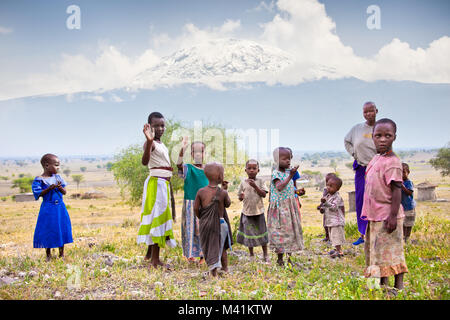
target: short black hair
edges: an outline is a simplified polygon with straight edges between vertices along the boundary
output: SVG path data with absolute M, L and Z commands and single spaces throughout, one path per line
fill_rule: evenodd
M 164 116 L 159 112 L 152 112 L 148 117 L 148 123 L 151 124 L 151 120 L 154 118 L 164 118 Z
M 380 124 L 386 123 L 390 124 L 393 128 L 395 134 L 397 131 L 397 127 L 396 123 L 392 120 L 387 118 L 383 118 L 381 119 L 376 121 L 374 125 L 373 130 L 375 130 L 375 127 Z
M 251 162 L 255 162 L 257 165 L 259 169 L 259 162 L 257 160 L 253 159 L 250 159 L 246 161 L 245 166 L 246 168 L 250 161 Z
M 376 107 L 375 103 L 371 101 L 368 101 L 364 103 L 363 106 L 363 107 L 367 105 L 370 105 L 376 108 Z
M 49 162 L 51 158 L 57 158 L 57 156 L 53 154 L 48 153 L 48 154 L 43 155 L 40 161 L 41 165 L 44 167 L 46 163 L 48 163 Z
M 335 175 L 333 175 L 329 177 L 328 181 L 330 181 L 330 180 L 335 182 L 337 184 L 338 190 L 341 188 L 342 184 L 342 179 L 341 179 Z

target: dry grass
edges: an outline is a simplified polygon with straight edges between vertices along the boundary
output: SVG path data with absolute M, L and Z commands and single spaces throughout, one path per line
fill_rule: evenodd
M 302 221 L 306 250 L 293 256 L 293 265 L 282 268 L 275 265 L 276 258 L 272 252 L 271 264 L 263 264 L 260 259 L 250 260 L 246 247 L 235 245 L 229 255 L 230 273 L 214 280 L 202 274 L 207 270 L 205 265 L 190 264 L 183 259 L 181 247 L 162 250 L 162 258 L 174 267 L 175 271 L 149 270 L 143 259 L 146 248 L 136 244 L 140 207 L 130 208 L 121 200 L 117 186 L 112 185 L 96 189 L 107 193 L 108 199 L 89 200 L 71 199 L 69 194 L 77 192 L 76 187 L 71 186 L 65 200 L 72 222 L 74 243 L 67 245 L 64 260 L 56 258 L 46 263 L 44 249 L 32 249 L 33 233 L 41 201 L 16 203 L 9 197 L 0 203 L 0 276 L 12 278 L 14 283 L 0 287 L 0 298 L 5 299 L 449 299 L 448 236 L 450 229 L 450 202 L 419 202 L 417 209 L 418 215 L 412 236 L 412 243 L 406 245 L 406 256 L 409 272 L 405 277 L 405 289 L 396 296 L 388 296 L 381 290 L 369 288 L 367 280 L 362 277 L 364 266 L 363 247 L 352 247 L 351 242 L 357 238 L 355 212 L 346 214 L 346 228 L 347 244 L 344 248 L 345 258 L 334 260 L 325 255 L 331 249 L 320 241 L 323 236 L 322 217 L 315 209 L 322 193 L 312 188 L 307 188 L 307 193 L 302 202 Z M 426 179 L 440 184 L 438 198 L 450 199 L 449 181 L 442 178 L 427 165 L 419 162 L 412 164 L 412 179 L 416 184 Z M 87 182 L 79 191 L 88 191 L 92 182 L 101 182 L 100 176 L 108 177 L 103 182 L 112 181 L 110 174 L 95 168 L 85 173 Z M 347 204 L 347 192 L 353 189 L 351 182 L 352 172 L 342 165 L 338 168 L 345 182 L 341 192 Z M 229 212 L 233 229 L 239 216 L 241 206 L 235 194 L 231 193 L 233 203 Z M 181 237 L 180 223 L 182 194 L 176 196 L 178 218 L 174 228 L 175 237 L 179 243 Z M 259 247 L 255 251 L 259 258 L 263 253 Z M 318 168 L 328 173 L 330 168 Z M 40 174 L 34 167 L 33 175 Z M 0 174 L 6 175 L 3 167 Z

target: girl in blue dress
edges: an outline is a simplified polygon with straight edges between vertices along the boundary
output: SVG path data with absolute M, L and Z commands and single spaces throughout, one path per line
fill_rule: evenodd
M 63 178 L 57 174 L 60 164 L 58 157 L 52 154 L 45 154 L 41 159 L 41 164 L 44 170 L 43 174 L 35 178 L 32 184 L 32 190 L 36 201 L 41 196 L 43 200 L 40 209 L 34 234 L 33 245 L 34 248 L 46 248 L 47 261 L 51 260 L 51 248 L 59 247 L 59 257 L 64 257 L 64 244 L 73 242 L 71 222 L 65 205 L 63 201 L 63 197 L 66 193 L 65 188 L 66 184 Z

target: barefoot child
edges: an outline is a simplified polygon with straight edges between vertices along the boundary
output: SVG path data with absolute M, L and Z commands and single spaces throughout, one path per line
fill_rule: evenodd
M 404 210 L 405 217 L 403 226 L 404 238 L 405 243 L 407 242 L 411 234 L 412 227 L 414 226 L 416 214 L 415 209 L 416 204 L 413 198 L 414 187 L 412 181 L 408 178 L 410 171 L 408 164 L 402 162 L 402 177 L 403 181 L 402 186 L 402 192 L 401 203 Z
M 321 205 L 324 210 L 325 226 L 328 230 L 331 244 L 336 248 L 329 253 L 332 258 L 343 256 L 342 247 L 345 241 L 345 232 L 344 228 L 345 224 L 345 211 L 344 202 L 338 191 L 342 185 L 342 180 L 334 175 L 335 176 L 330 176 L 327 182 L 327 193 L 321 200 L 322 204 Z
M 327 227 L 325 225 L 325 215 L 323 215 L 323 225 L 325 233 L 325 238 L 321 240 L 327 243 L 330 239 L 329 238 L 329 231 Z M 325 183 L 327 184 L 331 176 L 336 176 L 335 173 L 328 173 L 325 177 Z M 322 205 L 322 202 L 317 208 L 317 210 L 319 210 L 321 214 L 324 214 L 325 210 Z M 329 190 L 325 187 L 323 191 L 323 193 L 322 198 L 323 198 L 327 195 L 328 191 Z
M 196 216 L 200 219 L 199 223 L 200 227 L 200 241 L 204 257 L 212 276 L 217 276 L 218 267 L 224 272 L 228 272 L 228 262 L 226 250 L 232 246 L 232 237 L 231 228 L 226 210 L 231 205 L 231 201 L 227 191 L 227 185 L 224 181 L 224 169 L 222 165 L 218 163 L 208 163 L 204 169 L 205 174 L 209 180 L 209 184 L 198 191 L 194 203 L 194 211 Z M 224 188 L 219 188 L 220 184 Z
M 367 165 L 363 208 L 361 217 L 369 221 L 366 232 L 365 250 L 366 262 L 365 277 L 371 277 L 380 278 L 380 285 L 387 286 L 389 276 L 395 276 L 395 289 L 403 289 L 403 276 L 408 270 L 405 261 L 403 243 L 403 223 L 404 213 L 401 204 L 402 167 L 400 160 L 392 151 L 392 145 L 396 137 L 396 123 L 389 119 L 381 119 L 374 124 L 373 133 L 373 140 L 378 154 Z
M 270 247 L 277 253 L 278 257 L 277 261 L 278 265 L 284 265 L 283 256 L 285 252 L 289 255 L 288 262 L 290 264 L 290 254 L 303 249 L 303 236 L 299 208 L 295 199 L 292 179 L 299 166 L 290 169 L 291 156 L 289 150 L 283 147 L 275 148 L 273 153 L 275 165 L 271 178 L 270 191 L 270 195 L 267 221 Z
M 66 184 L 63 178 L 56 173 L 59 171 L 60 162 L 57 156 L 52 154 L 45 154 L 40 161 L 44 171 L 42 175 L 35 178 L 32 184 L 32 190 L 36 201 L 41 196 L 43 200 L 40 209 L 34 233 L 33 248 L 46 248 L 46 258 L 48 262 L 51 258 L 51 248 L 59 247 L 59 257 L 64 257 L 64 244 L 73 242 L 71 223 L 66 207 L 63 201 L 63 197 L 66 193 L 65 188 Z
M 148 118 L 148 123 L 144 125 L 143 132 L 146 138 L 142 160 L 142 164 L 149 167 L 149 175 L 144 184 L 140 226 L 138 232 L 137 243 L 146 243 L 148 248 L 145 260 L 151 260 L 150 266 L 154 267 L 161 266 L 171 269 L 168 265 L 164 265 L 159 258 L 159 254 L 160 248 L 164 248 L 166 244 L 171 247 L 176 247 L 176 242 L 173 235 L 173 222 L 171 213 L 169 181 L 172 175 L 172 168 L 167 147 L 161 142 L 161 138 L 165 130 L 165 121 L 163 115 L 158 112 L 152 112 Z
M 262 246 L 263 254 L 263 260 L 268 263 L 267 249 L 268 239 L 267 228 L 264 213 L 264 205 L 263 200 L 267 193 L 263 180 L 257 177 L 259 170 L 259 163 L 255 160 L 252 159 L 247 161 L 245 171 L 248 175 L 248 179 L 242 181 L 239 187 L 238 192 L 239 200 L 243 202 L 243 207 L 240 219 L 239 232 L 238 230 L 236 241 L 248 247 L 251 258 L 254 256 L 253 247 Z
M 187 137 L 184 137 L 182 143 L 182 149 L 180 150 L 179 157 L 177 164 L 178 170 L 178 176 L 184 179 L 184 195 L 182 211 L 181 233 L 182 239 L 183 256 L 190 262 L 194 262 L 196 258 L 200 258 L 199 263 L 204 262 L 203 255 L 200 244 L 199 229 L 199 222 L 194 213 L 193 206 L 198 190 L 208 185 L 208 180 L 204 172 L 204 166 L 203 164 L 205 152 L 205 146 L 203 142 L 193 142 L 191 145 L 191 156 L 193 163 L 183 164 L 183 157 L 188 145 L 188 141 Z

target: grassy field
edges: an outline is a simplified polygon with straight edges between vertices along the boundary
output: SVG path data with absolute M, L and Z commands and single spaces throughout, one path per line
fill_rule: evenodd
M 76 185 L 68 178 L 70 185 L 65 200 L 72 222 L 74 243 L 66 245 L 65 260 L 56 258 L 46 263 L 44 249 L 32 249 L 32 242 L 40 201 L 16 203 L 9 197 L 17 191 L 11 189 L 7 180 L 0 183 L 0 276 L 13 282 L 0 287 L 0 299 L 257 299 L 450 299 L 448 256 L 449 252 L 448 236 L 450 231 L 450 202 L 419 202 L 416 210 L 417 216 L 410 243 L 406 244 L 405 251 L 409 272 L 405 277 L 405 289 L 395 296 L 377 288 L 363 277 L 364 263 L 363 246 L 354 247 L 350 244 L 358 237 L 355 212 L 346 213 L 346 244 L 344 248 L 345 257 L 333 260 L 326 254 L 331 248 L 319 240 L 323 239 L 322 217 L 315 208 L 319 202 L 321 192 L 312 188 L 306 188 L 307 194 L 302 200 L 302 223 L 306 250 L 293 255 L 293 264 L 285 267 L 278 267 L 275 262 L 276 256 L 271 252 L 271 264 L 263 264 L 261 260 L 262 252 L 260 248 L 255 249 L 258 258 L 251 260 L 245 247 L 236 244 L 229 254 L 229 273 L 214 280 L 203 275 L 208 268 L 204 265 L 190 264 L 183 259 L 181 247 L 162 250 L 161 254 L 164 261 L 171 264 L 175 271 L 151 270 L 143 259 L 146 248 L 135 244 L 140 214 L 139 207 L 131 208 L 124 203 L 113 181 L 111 173 L 90 163 L 84 173 L 86 179 L 77 191 Z M 437 191 L 438 198 L 450 200 L 450 181 L 441 177 L 418 156 L 410 160 L 411 178 L 415 184 L 428 180 L 439 184 Z M 9 176 L 13 173 L 29 173 L 34 176 L 42 173 L 38 163 L 19 168 L 11 164 L 0 167 L 0 175 Z M 340 192 L 347 204 L 348 199 L 347 192 L 353 190 L 352 171 L 340 163 L 338 169 L 345 182 Z M 109 198 L 93 200 L 71 199 L 70 194 L 87 191 L 94 188 L 104 192 Z M 229 211 L 233 231 L 237 228 L 241 205 L 235 193 L 231 193 L 232 205 Z M 176 239 L 179 243 L 182 235 L 180 230 L 182 193 L 176 195 L 177 219 L 174 229 Z M 320 170 L 325 173 L 333 170 L 326 167 L 310 167 L 306 162 L 300 169 Z M 83 163 L 70 162 L 65 164 L 75 173 Z

